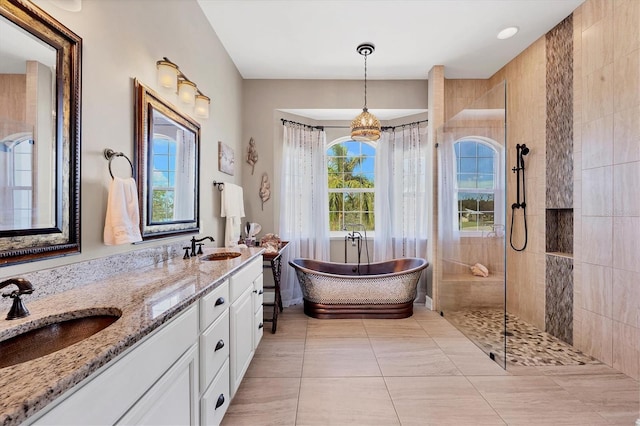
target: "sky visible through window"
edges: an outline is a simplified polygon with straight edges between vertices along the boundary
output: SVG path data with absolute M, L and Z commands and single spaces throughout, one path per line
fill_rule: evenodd
M 363 224 L 367 230 L 374 230 L 374 189 L 375 175 L 374 171 L 375 155 L 375 147 L 363 142 L 347 141 L 332 145 L 327 149 L 328 159 L 328 179 L 329 197 L 330 231 L 339 231 L 349 224 Z
M 458 192 L 458 223 L 460 231 L 483 231 L 492 229 L 495 216 L 494 210 L 495 192 L 495 167 L 496 151 L 487 144 L 476 141 L 460 141 L 455 144 Z
M 152 211 L 153 213 L 152 222 L 162 222 L 168 220 L 172 220 L 174 216 L 174 194 L 176 167 L 176 156 L 177 144 L 175 140 L 156 136 L 153 140 L 152 156 L 153 160 L 153 183 L 152 202 L 153 206 Z

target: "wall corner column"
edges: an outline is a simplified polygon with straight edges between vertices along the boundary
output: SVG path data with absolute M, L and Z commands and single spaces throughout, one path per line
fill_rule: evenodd
M 427 295 L 432 299 L 432 309 L 438 310 L 438 287 L 440 266 L 437 261 L 438 219 L 438 206 L 437 193 L 438 181 L 436 139 L 436 130 L 444 124 L 445 108 L 444 89 L 445 85 L 444 72 L 444 66 L 440 65 L 436 65 L 429 70 L 428 75 L 428 131 L 427 135 L 428 143 L 432 150 L 432 153 L 429 166 L 431 170 L 431 181 L 429 199 L 432 200 L 431 213 L 429 216 L 429 222 L 430 236 L 428 240 L 428 252 L 429 260 L 432 265 L 432 280 L 431 291 L 427 291 Z

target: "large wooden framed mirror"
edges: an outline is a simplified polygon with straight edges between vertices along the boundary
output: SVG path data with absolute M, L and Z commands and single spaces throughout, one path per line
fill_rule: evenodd
M 76 253 L 80 252 L 80 216 L 79 195 L 80 189 L 81 61 L 82 39 L 28 0 L 0 0 L 0 267 L 9 265 Z
M 134 81 L 136 118 L 136 159 L 137 163 L 141 229 L 143 239 L 148 239 L 195 232 L 199 232 L 199 167 L 200 125 L 189 117 L 181 113 L 173 106 L 159 97 L 156 93 L 135 79 Z

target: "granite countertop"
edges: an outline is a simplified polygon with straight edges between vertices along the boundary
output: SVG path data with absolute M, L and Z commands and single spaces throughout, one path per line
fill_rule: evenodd
M 108 279 L 30 302 L 28 295 L 23 297 L 24 303 L 32 314 L 28 317 L 11 321 L 3 319 L 6 313 L 0 313 L 0 341 L 5 340 L 19 333 L 60 320 L 90 315 L 121 312 L 121 317 L 108 327 L 88 338 L 57 352 L 20 364 L 0 369 L 0 425 L 11 425 L 21 423 L 124 351 L 214 289 L 248 262 L 262 253 L 262 248 L 231 249 L 240 252 L 241 256 L 230 260 L 214 261 L 204 261 L 197 257 L 186 260 L 176 257 L 133 273 L 116 273 Z M 204 254 L 231 250 L 219 248 L 204 250 Z

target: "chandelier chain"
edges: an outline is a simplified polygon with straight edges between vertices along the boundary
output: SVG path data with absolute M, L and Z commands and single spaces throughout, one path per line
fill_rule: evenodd
M 364 55 L 365 66 L 364 81 L 364 107 L 366 110 L 367 106 L 367 58 L 368 54 L 366 52 Z

